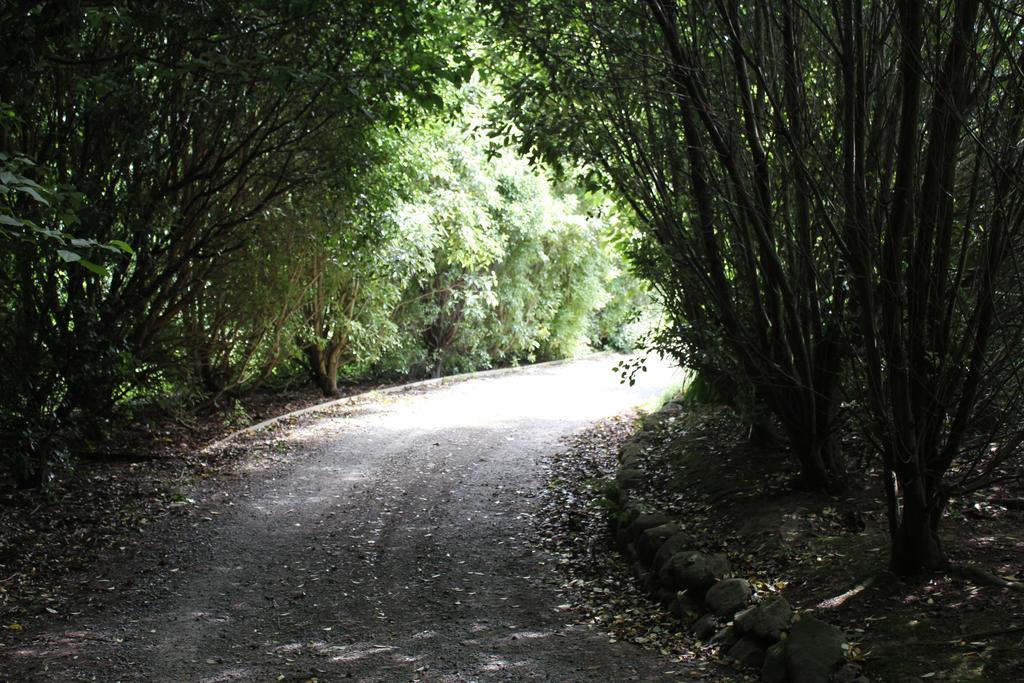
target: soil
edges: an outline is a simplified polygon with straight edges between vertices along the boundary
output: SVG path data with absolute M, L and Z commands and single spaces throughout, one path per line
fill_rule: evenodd
M 99 450 L 76 454 L 74 467 L 57 468 L 45 492 L 16 490 L 11 478 L 0 475 L 0 626 L 15 631 L 26 619 L 56 609 L 76 580 L 73 575 L 103 560 L 114 550 L 138 545 L 141 536 L 152 523 L 170 515 L 179 515 L 190 500 L 182 493 L 196 482 L 234 471 L 243 461 L 269 463 L 280 456 L 268 453 L 267 445 L 257 446 L 251 454 L 242 448 L 209 453 L 204 447 L 252 424 L 326 402 L 321 392 L 311 387 L 255 394 L 228 401 L 201 415 L 192 415 L 179 408 L 155 405 L 133 406 L 110 421 L 123 428 Z M 342 387 L 342 396 L 364 395 L 378 385 L 367 384 Z
M 557 557 L 535 542 L 546 476 L 545 463 L 565 436 L 658 394 L 674 379 L 669 371 L 655 368 L 633 389 L 618 385 L 607 356 L 557 367 L 535 368 L 392 396 L 364 398 L 248 435 L 215 453 L 185 447 L 188 455 L 155 457 L 93 463 L 56 489 L 47 502 L 10 494 L 2 507 L 3 558 L 0 677 L 9 680 L 367 680 L 673 680 L 681 676 L 707 677 L 709 669 L 611 638 L 565 602 Z
M 896 682 L 930 680 L 994 682 L 1024 680 L 1024 594 L 1018 590 L 972 583 L 959 571 L 907 580 L 888 573 L 888 537 L 879 473 L 868 455 L 871 450 L 850 436 L 844 445 L 845 452 L 866 457 L 853 460 L 848 488 L 841 497 L 800 490 L 794 485 L 793 464 L 782 449 L 758 449 L 747 444 L 741 423 L 727 408 L 698 407 L 676 417 L 650 416 L 644 436 L 646 481 L 639 495 L 649 509 L 668 512 L 704 540 L 704 550 L 727 553 L 737 574 L 749 579 L 759 594 L 782 593 L 795 608 L 808 611 L 843 628 L 852 644 L 848 655 L 872 681 Z M 980 568 L 1012 583 L 1024 580 L 1024 538 L 1022 532 L 1024 490 L 1018 481 L 951 502 L 940 531 L 952 564 Z
M 663 606 L 642 590 L 627 559 L 615 548 L 610 525 L 607 486 L 614 476 L 618 463 L 616 455 L 619 449 L 634 433 L 639 414 L 629 413 L 605 420 L 568 439 L 565 450 L 548 459 L 548 485 L 544 490 L 540 526 L 539 544 L 557 559 L 566 606 L 581 613 L 590 623 L 608 632 L 612 641 L 630 642 L 658 652 L 675 663 L 677 671 L 687 678 L 712 681 L 741 680 L 742 676 L 724 666 L 725 662 L 693 637 Z

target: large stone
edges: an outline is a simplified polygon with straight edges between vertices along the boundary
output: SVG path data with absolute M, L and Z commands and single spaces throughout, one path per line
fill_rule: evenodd
M 640 444 L 633 442 L 628 442 L 621 447 L 619 451 L 618 458 L 619 462 L 623 463 L 628 460 L 638 460 L 644 455 L 644 449 Z
M 667 539 L 660 547 L 654 557 L 653 566 L 656 570 L 660 570 L 668 561 L 673 556 L 681 552 L 693 549 L 696 543 L 692 535 L 685 531 L 680 531 Z
M 632 566 L 633 572 L 638 582 L 642 583 L 646 581 L 650 572 L 644 564 L 638 561 L 633 561 Z
M 672 520 L 664 514 L 655 512 L 656 513 L 642 513 L 636 516 L 627 526 L 627 532 L 631 538 L 631 540 L 639 538 L 646 530 L 667 524 Z
M 640 471 L 644 470 L 642 460 L 639 456 L 631 455 L 622 459 L 619 464 L 620 471 L 623 470 L 635 470 Z
M 761 683 L 786 683 L 787 679 L 786 662 L 785 652 L 786 648 L 786 640 L 782 640 L 767 648 L 763 665 L 761 671 Z
M 658 578 L 657 572 L 655 572 L 649 569 L 648 565 L 644 564 L 644 566 L 648 568 L 641 583 L 640 584 L 645 592 L 653 596 L 657 597 L 657 594 L 662 587 Z
M 831 683 L 860 683 L 864 678 L 861 672 L 861 666 L 853 662 L 847 662 L 832 675 Z
M 788 627 L 792 618 L 792 609 L 784 597 L 779 596 L 771 600 L 759 603 L 750 607 L 735 615 L 734 622 L 739 633 L 744 634 L 750 634 L 773 641 L 777 641 Z
M 663 585 L 670 586 L 676 586 L 677 582 L 672 579 L 677 566 L 684 562 L 685 559 L 693 555 L 701 555 L 701 552 L 693 549 L 685 549 L 671 555 L 671 557 L 664 561 L 659 565 L 656 558 L 662 553 L 661 549 L 656 557 L 655 567 L 659 574 L 659 579 Z M 685 586 L 680 586 L 676 589 L 681 589 L 685 590 Z
M 622 468 L 617 472 L 615 481 L 621 490 L 634 490 L 640 487 L 643 483 L 645 479 L 645 473 L 641 470 L 633 468 Z
M 712 586 L 707 592 L 704 599 L 707 605 L 715 615 L 724 618 L 732 617 L 738 611 L 748 604 L 752 595 L 752 590 L 749 582 L 741 578 L 732 578 L 719 581 Z
M 645 430 L 658 430 L 670 421 L 674 421 L 675 415 L 670 413 L 666 413 L 660 411 L 649 414 L 642 419 L 642 423 Z
M 755 669 L 760 669 L 764 663 L 765 657 L 765 650 L 764 646 L 760 640 L 752 636 L 747 635 L 739 639 L 727 652 L 727 656 L 739 663 L 743 667 Z
M 676 618 L 685 623 L 689 623 L 695 620 L 701 612 L 701 604 L 685 591 L 679 591 L 670 605 L 670 611 Z
M 625 528 L 643 512 L 634 501 L 626 501 L 620 505 L 620 509 L 616 515 L 618 522 L 618 528 Z
M 646 529 L 658 526 L 670 522 L 670 518 L 660 513 L 651 513 L 639 512 L 634 514 L 630 514 L 623 518 L 618 527 L 616 534 L 616 542 L 623 548 L 629 544 L 635 542 Z
M 790 683 L 827 683 L 833 673 L 845 660 L 844 648 L 845 640 L 843 633 L 839 628 L 811 616 L 804 615 L 795 622 L 790 632 L 786 648 L 786 667 Z
M 637 542 L 637 549 L 641 560 L 648 564 L 652 563 L 657 552 L 667 539 L 678 533 L 682 530 L 679 524 L 675 522 L 671 522 L 647 529 L 641 534 Z
M 732 625 L 728 625 L 714 634 L 709 641 L 710 644 L 717 646 L 723 651 L 727 651 L 740 639 Z
M 651 591 L 657 601 L 669 608 L 675 600 L 678 593 L 679 592 L 663 586 L 659 583 Z M 651 572 L 651 577 L 656 576 L 654 572 Z
M 667 415 L 677 415 L 685 411 L 684 407 L 679 403 L 670 401 L 663 405 L 658 412 Z
M 694 597 L 702 598 L 713 584 L 730 571 L 730 565 L 724 554 L 713 554 L 709 555 L 699 551 L 684 551 L 673 556 L 662 568 L 659 573 L 659 578 L 662 582 L 681 590 L 688 590 Z
M 642 447 L 652 449 L 661 447 L 663 444 L 662 436 L 656 431 L 649 430 L 642 424 L 639 430 L 634 435 L 633 440 Z
M 697 640 L 704 641 L 714 635 L 718 628 L 717 620 L 713 614 L 705 614 L 696 621 L 690 628 L 691 632 Z

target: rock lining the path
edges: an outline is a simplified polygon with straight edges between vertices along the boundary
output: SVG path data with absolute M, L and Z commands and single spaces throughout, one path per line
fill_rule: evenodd
M 786 599 L 781 596 L 770 600 L 766 600 L 736 613 L 734 617 L 734 624 L 741 633 L 749 633 L 759 637 L 774 641 L 778 641 L 783 633 L 788 629 L 793 617 L 793 611 Z
M 676 554 L 697 545 L 695 538 L 686 531 L 681 531 L 665 540 L 656 553 L 652 565 L 655 570 L 659 570 Z
M 658 572 L 659 580 L 679 590 L 685 590 L 695 597 L 704 598 L 709 589 L 730 572 L 731 568 L 728 560 L 724 554 L 709 554 L 696 550 L 677 552 Z
M 726 618 L 730 617 L 746 606 L 752 598 L 753 592 L 750 584 L 747 580 L 740 578 L 732 578 L 719 581 L 710 588 L 705 596 L 705 601 L 708 607 L 715 616 Z
M 658 551 L 665 543 L 670 538 L 682 532 L 682 528 L 679 523 L 673 521 L 654 527 L 646 529 L 641 535 L 637 543 L 637 549 L 639 557 L 645 564 L 653 565 L 655 557 Z
M 632 562 L 635 574 L 647 590 L 659 598 L 681 622 L 690 626 L 690 631 L 698 641 L 706 641 L 742 669 L 758 671 L 764 683 L 828 683 L 838 679 L 867 683 L 855 665 L 846 664 L 847 640 L 840 629 L 807 613 L 796 613 L 782 595 L 756 595 L 748 580 L 731 576 L 732 569 L 725 554 L 703 551 L 703 544 L 686 529 L 685 524 L 660 511 L 642 509 L 630 495 L 648 482 L 642 458 L 646 451 L 639 443 L 646 431 L 658 429 L 661 424 L 677 418 L 684 410 L 680 404 L 671 401 L 661 410 L 645 418 L 643 430 L 619 450 L 620 469 L 607 493 L 613 509 L 610 519 L 617 544 Z
M 811 616 L 804 615 L 796 621 L 790 632 L 785 649 L 786 669 L 790 683 L 817 683 L 828 680 L 832 675 L 845 661 L 844 647 L 846 643 L 844 635 L 839 628 Z

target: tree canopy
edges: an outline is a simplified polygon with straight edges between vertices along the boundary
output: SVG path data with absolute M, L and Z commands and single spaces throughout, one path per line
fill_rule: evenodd
M 642 270 L 663 287 L 674 324 L 663 341 L 752 413 L 770 412 L 780 425 L 807 483 L 830 489 L 842 487 L 845 466 L 835 438 L 847 423 L 861 426 L 883 465 L 893 543 L 892 566 L 901 574 L 942 567 L 946 563 L 936 531 L 948 498 L 1018 471 L 1002 467 L 1020 452 L 1020 353 L 1015 342 L 1022 281 L 1015 257 L 1021 234 L 1021 21 L 1012 9 L 973 2 L 849 2 L 808 6 L 792 3 L 649 0 L 600 4 L 577 2 L 491 3 L 510 52 L 509 96 L 501 113 L 516 123 L 506 134 L 540 159 L 582 163 L 634 210 L 643 232 L 636 255 Z
M 280 3 L 25 3 L 0 10 L 5 55 L 0 70 L 2 181 L 0 188 L 0 322 L 5 330 L 0 407 L 6 462 L 23 484 L 43 484 L 52 465 L 74 451 L 102 448 L 119 416 L 160 395 L 199 409 L 258 387 L 286 384 L 308 376 L 329 396 L 338 392 L 338 378 L 449 372 L 568 355 L 589 338 L 597 310 L 608 301 L 603 279 L 614 267 L 601 218 L 584 216 L 574 186 L 555 187 L 545 174 L 502 152 L 490 159 L 469 112 L 489 87 L 472 78 L 479 60 L 477 20 L 459 3 L 301 2 Z
M 155 399 L 201 411 L 253 390 L 310 381 L 329 397 L 348 379 L 426 376 L 568 356 L 585 347 L 630 347 L 632 326 L 657 300 L 669 314 L 654 343 L 693 369 L 761 435 L 779 431 L 804 487 L 841 492 L 851 468 L 839 444 L 852 431 L 872 446 L 887 501 L 894 570 L 905 575 L 947 566 L 938 528 L 949 499 L 1021 473 L 1022 301 L 1024 26 L 1019 8 L 970 0 L 818 3 L 685 0 L 419 2 L 223 2 L 198 3 L 6 3 L 0 14 L 0 280 L 2 461 L 23 486 L 44 485 L 52 467 L 108 442 L 111 431 Z

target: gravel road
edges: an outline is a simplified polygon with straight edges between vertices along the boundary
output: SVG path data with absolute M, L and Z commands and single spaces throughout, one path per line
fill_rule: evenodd
M 19 680 L 290 681 L 459 681 L 526 680 L 581 681 L 675 680 L 670 662 L 575 622 L 578 616 L 561 608 L 551 559 L 532 547 L 534 500 L 544 483 L 543 459 L 559 450 L 560 439 L 601 418 L 622 412 L 663 392 L 679 375 L 656 362 L 632 389 L 619 384 L 611 368 L 617 358 L 602 356 L 560 365 L 546 365 L 437 387 L 307 419 L 277 436 L 299 453 L 289 464 L 206 485 L 201 511 L 151 528 L 141 548 L 95 576 L 92 590 L 108 597 L 34 628 L 3 654 L 2 671 Z

